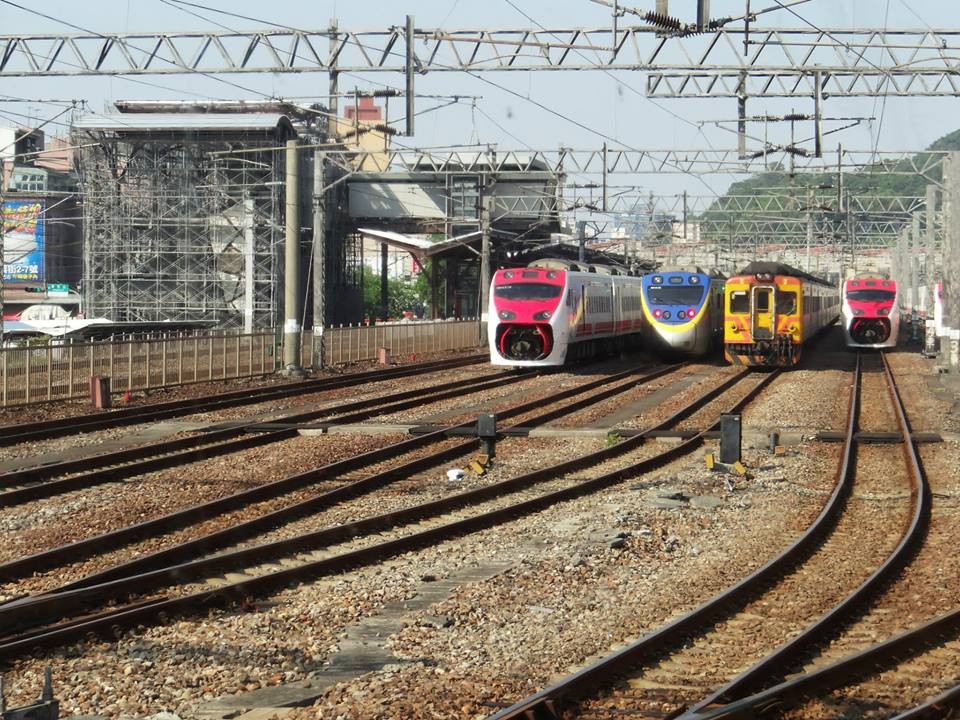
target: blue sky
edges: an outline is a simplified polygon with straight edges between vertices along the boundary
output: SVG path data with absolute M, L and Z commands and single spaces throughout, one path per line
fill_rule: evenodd
M 403 144 L 427 147 L 474 143 L 495 143 L 502 149 L 598 148 L 605 139 L 612 144 L 648 149 L 736 148 L 736 136 L 714 123 L 736 117 L 734 99 L 650 101 L 642 96 L 645 80 L 642 73 L 543 72 L 535 73 L 484 73 L 485 81 L 460 73 L 434 73 L 418 78 L 418 93 L 483 96 L 475 102 L 468 99 L 418 117 L 416 137 L 402 139 Z M 405 13 L 414 14 L 418 28 L 560 28 L 609 26 L 610 10 L 589 0 L 424 0 L 404 3 L 368 0 L 299 2 L 276 0 L 268 4 L 246 0 L 197 0 L 199 4 L 301 29 L 324 28 L 334 16 L 342 29 L 380 30 L 403 24 Z M 326 74 L 286 75 L 224 75 L 246 90 L 199 76 L 120 78 L 79 78 L 5 79 L 0 83 L 0 96 L 28 99 L 83 99 L 93 111 L 104 112 L 113 100 L 207 96 L 221 98 L 276 96 L 307 97 L 326 94 Z M 153 0 L 16 0 L 19 4 L 63 22 L 46 18 L 0 3 L 0 34 L 77 32 L 65 22 L 98 32 L 175 31 L 218 28 L 217 23 L 240 31 L 264 26 L 260 23 Z M 876 118 L 855 128 L 828 136 L 826 148 L 835 148 L 838 141 L 853 149 L 917 150 L 960 126 L 960 99 L 832 99 L 825 104 L 825 115 Z M 820 27 L 960 27 L 957 0 L 812 0 L 793 9 L 798 15 L 782 10 L 764 15 L 758 24 L 797 27 L 807 21 Z M 0 98 L 0 123 L 24 119 L 17 112 L 44 120 L 59 111 L 55 105 L 4 101 Z M 703 194 L 703 184 L 688 176 L 643 178 L 654 192 L 687 190 Z M 403 86 L 400 74 L 342 77 L 341 90 L 376 87 L 371 82 Z M 811 101 L 755 101 L 750 102 L 749 112 L 812 111 Z M 742 15 L 744 0 L 712 0 L 712 16 Z M 695 0 L 671 0 L 671 13 L 692 21 Z M 418 110 L 426 110 L 445 101 L 425 98 L 417 100 Z M 653 10 L 654 0 L 634 0 L 633 8 Z M 775 5 L 774 0 L 752 0 L 753 9 Z M 716 178 L 709 185 L 721 191 L 730 179 Z M 549 107 L 551 114 L 530 101 Z

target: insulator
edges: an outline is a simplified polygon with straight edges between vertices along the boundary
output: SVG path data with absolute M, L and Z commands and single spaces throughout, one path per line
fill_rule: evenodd
M 648 23 L 672 30 L 679 31 L 683 27 L 684 23 L 678 19 L 670 16 L 652 11 L 649 11 L 641 17 Z

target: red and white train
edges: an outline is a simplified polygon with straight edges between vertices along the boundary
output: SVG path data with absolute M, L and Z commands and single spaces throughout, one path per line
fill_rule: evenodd
M 499 269 L 493 276 L 490 293 L 488 333 L 491 364 L 510 366 L 558 366 L 577 357 L 591 356 L 599 347 L 612 349 L 641 332 L 645 323 L 641 301 L 641 277 L 614 274 L 611 270 L 561 261 L 534 261 L 526 268 Z
M 844 281 L 843 289 L 843 314 L 847 347 L 879 348 L 894 347 L 897 343 L 899 329 L 900 313 L 898 289 L 895 281 L 876 277 L 864 277 Z

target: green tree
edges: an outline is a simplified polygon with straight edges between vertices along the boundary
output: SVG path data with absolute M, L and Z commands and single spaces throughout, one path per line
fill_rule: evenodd
M 387 315 L 391 318 L 402 318 L 404 312 L 413 310 L 418 301 L 422 303 L 424 299 L 420 294 L 421 290 L 416 281 L 405 281 L 401 279 L 389 278 L 387 285 Z M 380 276 L 365 265 L 362 269 L 363 309 L 364 315 L 370 319 L 379 318 L 383 319 L 380 306 Z

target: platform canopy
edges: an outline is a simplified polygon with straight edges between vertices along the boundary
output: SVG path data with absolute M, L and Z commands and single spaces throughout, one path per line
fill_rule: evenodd
M 479 230 L 471 232 L 441 241 L 433 241 L 420 237 L 387 230 L 360 228 L 358 230 L 363 236 L 386 244 L 391 247 L 409 252 L 417 258 L 423 258 L 441 254 L 476 241 L 480 238 L 481 234 Z

